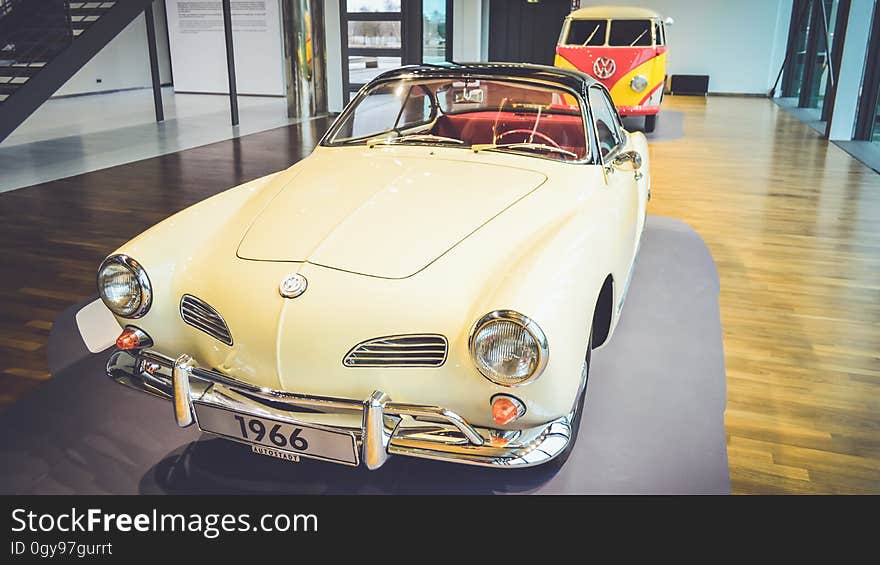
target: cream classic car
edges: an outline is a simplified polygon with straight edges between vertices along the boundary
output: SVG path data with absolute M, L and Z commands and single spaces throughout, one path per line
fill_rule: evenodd
M 246 444 L 257 453 L 298 461 L 301 456 L 376 470 L 391 454 L 508 469 L 564 460 L 573 445 L 583 409 L 592 350 L 610 340 L 623 305 L 645 221 L 650 182 L 646 137 L 624 130 L 606 88 L 581 72 L 550 67 L 490 63 L 408 67 L 384 73 L 363 88 L 337 119 L 311 155 L 286 170 L 228 190 L 168 218 L 121 247 L 100 265 L 98 291 L 122 329 L 106 370 L 114 380 L 172 401 L 175 422 Z

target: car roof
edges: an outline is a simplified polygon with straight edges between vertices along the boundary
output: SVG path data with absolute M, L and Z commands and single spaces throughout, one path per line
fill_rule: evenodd
M 484 62 L 473 63 L 450 63 L 411 65 L 394 69 L 381 74 L 371 81 L 390 80 L 404 78 L 415 78 L 482 77 L 492 77 L 540 80 L 558 84 L 585 95 L 587 87 L 602 84 L 590 76 L 577 70 L 541 65 L 518 63 Z
M 611 6 L 593 6 L 579 9 L 571 13 L 568 17 L 572 19 L 659 19 L 662 17 L 656 12 L 649 9 L 637 7 Z

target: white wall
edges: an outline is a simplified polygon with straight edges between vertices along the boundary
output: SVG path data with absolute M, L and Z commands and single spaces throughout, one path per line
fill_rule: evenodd
M 792 0 L 601 0 L 597 2 L 581 1 L 581 7 L 598 4 L 607 5 L 639 6 L 655 10 L 665 17 L 672 17 L 676 23 L 667 30 L 669 48 L 668 74 L 709 74 L 709 92 L 766 94 L 775 79 L 784 58 Z
M 340 4 L 339 0 L 324 0 L 324 17 L 326 52 L 326 67 L 328 106 L 329 112 L 339 112 L 343 109 L 346 98 L 343 91 L 342 71 L 343 65 L 341 55 L 341 47 Z
M 150 67 L 144 15 L 139 15 L 118 35 L 58 90 L 54 96 L 91 93 L 125 89 L 151 87 Z M 160 72 L 160 79 L 163 84 L 171 82 L 171 68 L 165 27 L 164 8 L 162 2 L 156 1 L 154 5 L 154 18 L 156 30 Z
M 482 19 L 483 13 L 482 2 L 478 0 L 454 0 L 453 7 L 453 60 L 457 62 L 469 62 L 481 60 L 482 53 L 483 33 Z
M 187 0 L 166 0 L 171 53 L 175 74 L 174 88 L 177 92 L 229 93 L 224 27 L 220 2 L 191 2 Z M 234 47 L 236 86 L 239 94 L 285 96 L 281 18 L 281 10 L 279 0 L 232 1 L 232 31 Z

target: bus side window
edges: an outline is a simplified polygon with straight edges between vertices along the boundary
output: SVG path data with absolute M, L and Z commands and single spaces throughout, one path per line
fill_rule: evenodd
M 665 38 L 663 32 L 663 25 L 658 21 L 654 21 L 655 43 L 656 46 L 660 46 L 665 45 Z

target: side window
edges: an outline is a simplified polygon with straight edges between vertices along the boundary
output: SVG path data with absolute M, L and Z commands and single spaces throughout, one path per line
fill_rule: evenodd
M 589 89 L 589 101 L 595 122 L 600 152 L 603 158 L 613 151 L 621 142 L 621 136 L 618 126 L 618 121 L 616 112 L 607 96 L 599 89 L 594 87 Z
M 659 20 L 654 22 L 655 45 L 660 46 L 665 45 L 665 39 L 663 36 L 663 27 Z

